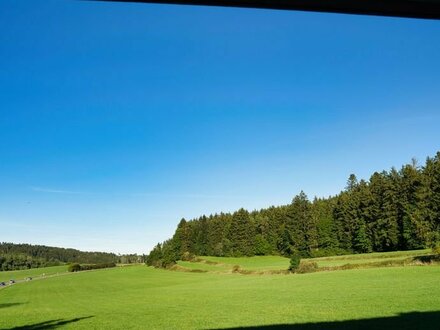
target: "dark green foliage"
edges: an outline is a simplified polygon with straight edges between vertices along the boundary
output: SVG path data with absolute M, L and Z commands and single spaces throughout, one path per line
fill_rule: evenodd
M 421 180 L 421 174 L 419 168 L 417 168 L 415 161 L 410 165 L 405 165 L 401 170 L 399 174 L 401 179 L 400 186 L 400 199 L 399 203 L 401 215 L 400 220 L 400 249 L 415 249 L 423 247 L 423 243 L 417 234 L 414 215 L 417 211 L 418 206 L 417 199 L 417 193 L 421 188 L 422 183 Z
M 162 257 L 163 259 L 162 252 L 162 246 L 161 244 L 157 244 L 146 258 L 146 264 L 149 266 L 158 267 L 162 267 Z
M 291 234 L 288 229 L 283 226 L 282 228 L 277 247 L 280 254 L 286 256 L 290 256 L 293 252 L 293 240 Z
M 317 244 L 318 247 L 312 251 L 312 254 L 315 254 L 319 251 L 324 251 L 320 254 L 327 255 L 332 255 L 325 252 L 326 251 L 333 251 L 339 248 L 339 244 L 337 232 L 337 227 L 334 220 L 333 215 L 333 210 L 335 206 L 335 198 L 325 199 L 320 199 L 316 198 L 313 202 L 312 209 L 312 217 L 314 218 L 313 222 L 316 224 L 318 241 Z
M 107 268 L 111 268 L 116 267 L 116 264 L 114 263 L 109 263 L 89 264 L 83 264 L 81 265 L 77 263 L 74 263 L 69 265 L 68 270 L 70 272 L 75 272 L 89 270 L 102 269 Z
M 317 229 L 315 223 L 314 225 L 311 209 L 311 205 L 305 193 L 302 190 L 293 200 L 291 205 L 288 207 L 286 229 L 289 233 L 291 238 L 291 250 L 303 257 L 307 257 L 311 256 L 311 250 L 317 247 Z
M 69 249 L 36 245 L 24 244 L 0 243 L 0 270 L 17 270 L 53 266 L 69 263 L 105 263 L 118 262 L 118 256 L 112 253 L 94 252 L 85 252 L 73 249 Z
M 297 270 L 300 265 L 301 259 L 301 257 L 299 255 L 295 254 L 291 256 L 290 260 L 289 271 L 294 272 Z
M 114 263 L 101 263 L 99 264 L 87 264 L 81 265 L 81 271 L 88 270 L 102 269 L 107 268 L 111 268 L 116 267 L 116 264 Z
M 354 249 L 358 252 L 363 253 L 367 253 L 372 252 L 372 248 L 370 239 L 369 238 L 367 233 L 366 224 L 361 220 L 360 219 L 360 224 L 356 230 L 354 240 Z
M 181 255 L 179 254 L 178 249 L 176 242 L 172 239 L 166 241 L 161 244 L 157 244 L 155 247 L 146 258 L 146 265 L 151 266 L 158 268 L 167 268 L 173 266 L 176 262 L 178 260 L 182 258 L 183 254 Z
M 339 248 L 333 248 L 331 249 L 319 249 L 312 251 L 312 257 L 315 258 L 326 257 L 333 256 L 337 256 L 351 254 L 352 252 L 353 251 L 349 251 Z
M 246 256 L 250 256 L 254 255 L 253 242 L 254 233 L 254 229 L 250 220 L 249 213 L 245 209 L 241 209 L 232 215 L 232 219 L 229 234 L 229 238 L 232 244 L 232 255 L 237 257 Z
M 311 203 L 304 192 L 300 192 L 289 205 L 275 206 L 250 212 L 241 209 L 232 214 L 224 213 L 201 217 L 190 221 L 181 220 L 172 239 L 156 246 L 146 259 L 147 264 L 157 267 L 168 267 L 186 255 L 245 256 L 275 254 L 287 256 L 298 255 L 302 258 L 357 253 L 403 250 L 431 247 L 440 240 L 440 151 L 434 158 L 427 158 L 425 166 L 421 167 L 414 161 L 398 170 L 393 168 L 389 171 L 376 172 L 367 180 L 358 180 L 354 174 L 349 175 L 345 190 L 337 195 L 326 198 L 315 198 Z
M 77 272 L 81 270 L 81 265 L 77 263 L 73 263 L 68 266 L 68 272 Z
M 180 256 L 176 248 L 175 244 L 173 240 L 167 240 L 169 241 L 165 241 L 162 245 L 162 267 L 169 267 L 175 264 L 178 259 L 179 261 L 180 257 Z
M 262 234 L 258 234 L 255 236 L 254 243 L 254 254 L 257 255 L 270 255 L 272 252 L 272 248 L 265 238 Z

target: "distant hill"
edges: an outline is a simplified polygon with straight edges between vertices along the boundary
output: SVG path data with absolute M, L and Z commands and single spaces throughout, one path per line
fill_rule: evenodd
M 89 264 L 118 262 L 121 257 L 113 253 L 97 252 L 85 252 L 74 249 L 68 248 L 51 247 L 42 245 L 18 244 L 2 242 L 4 243 L 0 243 L 0 271 L 26 269 L 40 267 L 53 266 L 72 262 Z

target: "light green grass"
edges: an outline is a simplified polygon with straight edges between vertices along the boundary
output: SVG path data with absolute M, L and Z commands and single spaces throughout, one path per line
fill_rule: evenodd
M 310 259 L 318 263 L 318 267 L 330 267 L 341 266 L 347 264 L 358 264 L 379 262 L 385 260 L 389 261 L 394 260 L 402 260 L 411 257 L 426 255 L 431 253 L 431 249 L 427 249 L 423 250 L 400 251 L 390 252 L 381 252 L 361 254 L 353 254 L 349 255 L 326 257 Z
M 230 265 L 220 264 L 214 265 L 201 262 L 200 262 L 178 261 L 177 263 L 178 265 L 187 269 L 194 270 L 194 269 L 213 272 L 227 272 L 231 270 L 233 268 L 229 266 Z
M 28 277 L 34 277 L 32 278 L 41 277 L 44 273 L 47 277 L 58 273 L 63 273 L 67 272 L 67 265 L 58 266 L 41 268 L 35 268 L 26 270 L 10 271 L 4 271 L 0 272 L 0 282 L 5 282 L 11 279 L 18 280 L 22 280 Z
M 253 275 L 175 272 L 155 269 L 144 266 L 133 266 L 77 273 L 19 284 L 0 290 L 0 329 L 21 326 L 35 326 L 41 323 L 46 326 L 64 324 L 65 328 L 90 329 L 201 329 L 300 323 L 387 317 L 414 311 L 440 311 L 440 266 L 401 267 L 325 272 L 300 275 Z M 422 329 L 435 329 L 436 323 L 430 328 L 425 322 Z M 402 324 L 395 324 L 395 329 L 405 329 Z
M 233 265 L 239 265 L 241 269 L 257 272 L 283 271 L 288 269 L 289 265 L 289 258 L 278 256 L 265 256 L 243 257 L 234 258 L 232 257 L 222 257 L 204 256 L 199 259 L 218 263 L 214 265 L 207 264 L 203 262 L 189 262 L 179 261 L 178 264 L 185 268 L 193 270 L 195 269 L 212 272 L 231 272 Z M 319 267 L 335 267 L 350 264 L 365 264 L 385 261 L 393 261 L 402 260 L 411 257 L 425 255 L 431 253 L 430 249 L 423 250 L 403 251 L 346 255 L 329 257 L 302 259 L 306 261 L 313 261 L 317 263 Z
M 231 268 L 235 265 L 239 265 L 241 269 L 256 271 L 281 270 L 286 270 L 289 265 L 289 259 L 284 257 L 278 256 L 265 256 L 243 257 L 238 258 L 228 257 L 216 257 L 209 256 L 200 258 L 202 259 L 226 265 Z

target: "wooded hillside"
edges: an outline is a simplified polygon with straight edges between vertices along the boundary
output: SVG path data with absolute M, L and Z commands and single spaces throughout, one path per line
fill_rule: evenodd
M 24 244 L 0 243 L 0 270 L 14 270 L 25 269 L 58 265 L 71 262 L 92 264 L 99 263 L 111 263 L 118 262 L 119 257 L 115 254 L 111 253 L 97 252 L 85 252 L 74 249 L 70 249 L 37 245 Z
M 172 238 L 156 246 L 147 258 L 147 264 L 159 267 L 166 267 L 181 259 L 190 258 L 194 255 L 231 256 L 274 255 L 278 254 L 288 256 L 295 254 L 305 257 L 311 257 L 363 252 L 405 250 L 430 247 L 440 240 L 440 151 L 433 157 L 428 157 L 423 166 L 418 166 L 415 161 L 400 168 L 373 173 L 368 181 L 362 180 L 358 181 L 354 173 L 349 176 L 345 189 L 337 195 L 326 198 L 315 198 L 311 201 L 303 191 L 294 197 L 291 204 L 271 207 L 250 212 L 244 209 L 232 213 L 223 213 L 201 217 L 188 221 L 184 219 L 180 221 Z

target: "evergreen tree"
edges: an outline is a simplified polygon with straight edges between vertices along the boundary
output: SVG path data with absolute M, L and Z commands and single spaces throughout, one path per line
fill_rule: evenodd
M 332 251 L 336 251 L 339 247 L 336 225 L 333 216 L 333 211 L 335 203 L 335 200 L 331 198 L 327 199 L 319 199 L 315 198 L 313 202 L 312 209 L 312 216 L 314 219 L 314 223 L 316 224 L 318 236 L 318 249 L 325 252 L 321 253 L 324 255 Z
M 316 241 L 317 233 L 316 227 L 313 226 L 311 210 L 311 205 L 305 193 L 302 190 L 299 195 L 295 196 L 287 212 L 287 228 L 293 240 L 293 249 L 299 253 L 303 257 L 311 256 L 311 252 L 313 247 L 313 243 Z
M 440 207 L 440 189 L 439 185 L 440 181 L 440 173 L 439 154 L 438 152 L 435 158 L 427 158 L 425 166 L 423 169 L 421 177 L 421 183 L 419 187 L 416 191 L 416 206 L 413 212 L 412 217 L 418 239 L 422 242 L 423 247 L 431 247 L 435 245 L 439 238 L 440 215 L 439 211 Z
M 253 247 L 253 230 L 248 212 L 242 208 L 234 213 L 232 217 L 231 225 L 229 234 L 232 247 L 232 254 L 237 257 L 242 256 L 250 256 L 254 254 Z
M 175 252 L 179 257 L 183 256 L 185 253 L 189 253 L 191 249 L 191 242 L 190 229 L 186 220 L 183 217 L 179 223 L 175 233 L 173 237 Z
M 423 243 L 417 234 L 416 225 L 416 217 L 414 216 L 417 211 L 418 204 L 417 199 L 417 193 L 421 188 L 422 182 L 421 177 L 421 173 L 414 160 L 411 165 L 407 165 L 403 166 L 400 172 L 401 182 L 400 189 L 400 206 L 401 214 L 400 237 L 400 249 L 417 249 L 423 247 Z
M 277 246 L 278 250 L 281 254 L 285 256 L 289 256 L 293 254 L 294 250 L 293 244 L 293 240 L 289 231 L 285 226 L 284 227 L 283 225 L 281 234 L 279 238 Z

